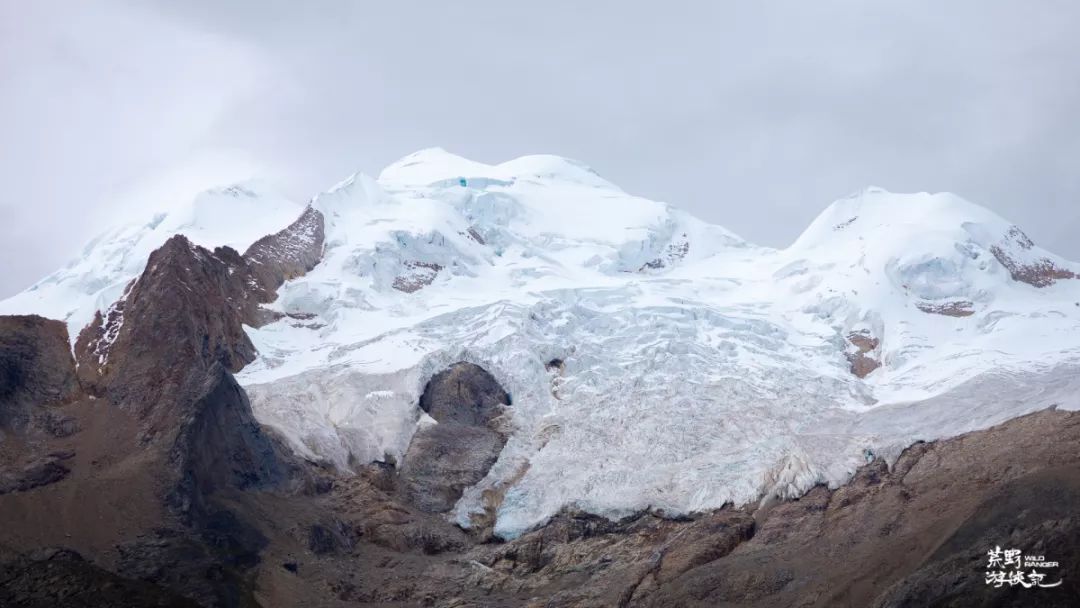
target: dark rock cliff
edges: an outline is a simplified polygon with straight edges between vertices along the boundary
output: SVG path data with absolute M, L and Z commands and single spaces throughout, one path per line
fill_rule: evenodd
M 23 430 L 30 422 L 35 409 L 68 401 L 75 397 L 78 387 L 74 365 L 69 351 L 67 330 L 63 323 L 35 316 L 0 317 L 0 429 Z

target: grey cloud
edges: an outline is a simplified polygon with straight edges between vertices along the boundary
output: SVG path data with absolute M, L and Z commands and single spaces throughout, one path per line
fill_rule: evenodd
M 109 196 L 131 181 L 207 151 L 237 150 L 301 199 L 360 169 L 369 173 L 418 148 L 437 145 L 478 160 L 496 162 L 527 153 L 549 152 L 581 159 L 630 192 L 671 202 L 765 245 L 784 246 L 829 202 L 869 183 L 897 191 L 954 191 L 1017 222 L 1043 246 L 1080 260 L 1080 243 L 1071 237 L 1080 222 L 1080 123 L 1073 116 L 1080 103 L 1080 46 L 1071 30 L 1080 15 L 1076 2 L 819 2 L 713 3 L 696 2 L 396 3 L 245 1 L 223 2 L 98 2 L 92 10 L 64 4 L 4 5 L 4 48 L 0 128 L 5 134 L 2 203 L 8 220 L 0 230 L 3 265 L 0 293 L 11 293 L 60 264 L 90 236 L 88 218 L 121 213 Z

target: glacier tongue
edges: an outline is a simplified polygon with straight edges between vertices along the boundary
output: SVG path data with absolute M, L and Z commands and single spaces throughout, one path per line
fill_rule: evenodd
M 913 441 L 955 435 L 1049 406 L 1077 409 L 1080 357 L 1080 285 L 1074 264 L 1039 248 L 1014 225 L 951 194 L 894 194 L 873 187 L 831 204 L 786 250 L 759 247 L 668 205 L 628 194 L 576 161 L 541 154 L 490 166 L 431 148 L 403 158 L 374 178 L 358 173 L 311 200 L 326 222 L 322 262 L 304 276 L 285 282 L 271 306 L 279 320 L 248 332 L 259 358 L 238 374 L 259 420 L 280 430 L 299 454 L 347 469 L 373 460 L 401 460 L 419 424 L 431 424 L 416 405 L 428 379 L 459 360 L 480 364 L 512 395 L 510 436 L 499 458 L 481 482 L 467 489 L 450 515 L 467 528 L 477 515 L 496 508 L 495 533 L 512 538 L 570 505 L 610 517 L 646 508 L 673 514 L 800 494 L 817 483 L 840 484 L 871 454 L 892 458 Z M 0 313 L 35 312 L 68 320 L 73 338 L 95 311 L 108 307 L 143 267 L 148 252 L 177 231 L 202 244 L 242 247 L 294 221 L 303 208 L 265 191 L 242 187 L 211 192 L 186 209 L 110 233 L 89 246 L 83 258 L 1 305 Z

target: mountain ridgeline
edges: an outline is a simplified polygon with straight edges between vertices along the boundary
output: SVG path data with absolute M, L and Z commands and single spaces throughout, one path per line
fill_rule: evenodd
M 376 179 L 357 174 L 300 206 L 253 184 L 213 190 L 184 208 L 118 228 L 95 240 L 75 262 L 0 305 L 0 516 L 0 606 L 741 606 L 1074 605 L 1080 594 L 1080 400 L 1080 266 L 1040 248 L 1015 225 L 952 194 L 892 194 L 873 187 L 831 204 L 787 249 L 762 248 L 667 205 L 629 195 L 577 161 L 539 155 L 490 166 L 427 149 L 392 164 Z M 1046 573 L 1063 584 L 1049 589 L 986 585 L 986 552 L 1001 544 L 1061 562 Z

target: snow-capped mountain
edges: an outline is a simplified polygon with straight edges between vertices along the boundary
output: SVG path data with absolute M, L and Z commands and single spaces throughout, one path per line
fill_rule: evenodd
M 297 218 L 305 206 L 289 200 L 264 183 L 252 181 L 204 191 L 187 205 L 150 214 L 131 223 L 120 225 L 98 236 L 85 246 L 80 256 L 24 291 L 0 303 L 0 314 L 36 314 L 68 322 L 70 340 L 74 342 L 80 330 L 92 320 L 96 311 L 104 311 L 123 294 L 125 286 L 142 272 L 150 253 L 175 234 L 184 234 L 193 243 L 207 247 L 228 246 L 241 251 L 263 236 L 277 231 Z
M 457 361 L 470 361 L 488 370 L 511 395 L 508 442 L 484 479 L 464 492 L 452 515 L 465 528 L 484 512 L 493 512 L 497 534 L 514 537 L 570 505 L 611 517 L 647 508 L 683 513 L 768 498 L 797 496 L 817 483 L 843 483 L 870 454 L 892 456 L 914 441 L 955 435 L 1045 407 L 1080 408 L 1075 368 L 1080 362 L 1080 286 L 1076 265 L 1041 249 L 1005 219 L 951 194 L 893 194 L 873 187 L 832 204 L 785 250 L 760 247 L 665 204 L 629 195 L 582 164 L 555 156 L 530 156 L 490 166 L 432 148 L 403 158 L 374 178 L 357 174 L 312 199 L 311 206 L 324 217 L 325 251 L 315 269 L 282 285 L 270 307 L 277 321 L 246 330 L 259 356 L 237 375 L 260 421 L 281 431 L 297 453 L 345 468 L 374 460 L 401 461 L 417 428 L 434 423 L 417 405 L 428 379 Z M 304 208 L 264 191 L 238 186 L 201 196 L 189 209 L 108 233 L 88 246 L 82 258 L 0 305 L 0 314 L 33 312 L 67 320 L 72 338 L 140 273 L 150 251 L 178 232 L 199 244 L 244 247 L 296 220 Z

